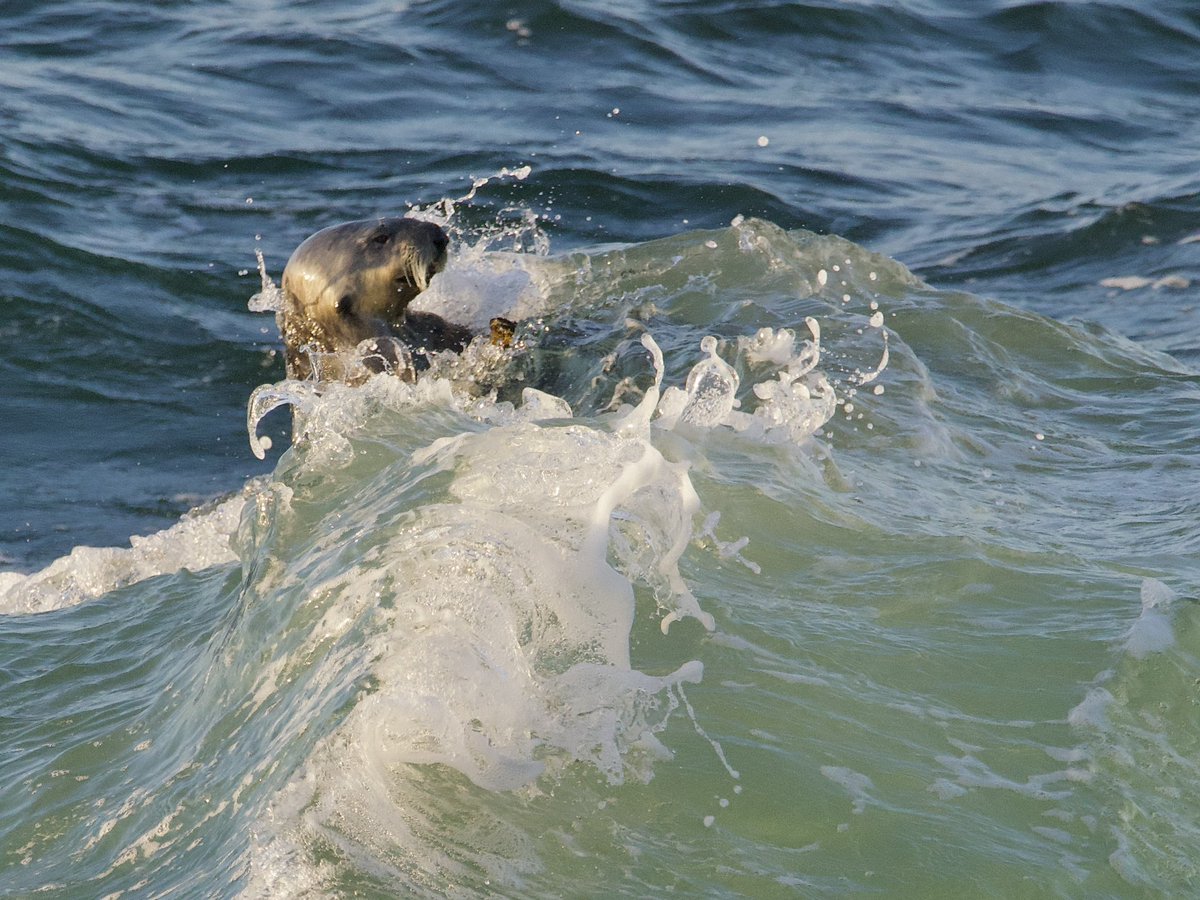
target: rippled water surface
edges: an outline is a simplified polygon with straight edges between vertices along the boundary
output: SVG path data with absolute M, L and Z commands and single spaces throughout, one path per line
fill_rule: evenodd
M 1200 511 L 1200 175 L 1200 13 L 1191 2 L 732 2 L 60 3 L 0 12 L 0 870 L 0 895 L 18 897 L 634 896 L 1157 897 L 1200 893 L 1198 515 Z M 414 385 L 387 376 L 314 395 L 284 381 L 277 326 L 246 303 L 263 288 L 255 251 L 276 282 L 293 247 L 320 226 L 404 212 L 443 223 L 452 237 L 450 262 L 421 303 L 472 325 L 504 312 L 521 322 L 519 352 L 448 362 Z M 291 448 L 288 411 L 260 412 L 283 400 L 305 418 L 309 438 Z

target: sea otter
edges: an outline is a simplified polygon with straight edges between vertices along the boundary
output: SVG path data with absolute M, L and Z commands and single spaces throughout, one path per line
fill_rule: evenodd
M 461 351 L 473 339 L 472 331 L 434 314 L 407 310 L 410 303 L 446 265 L 448 237 L 437 224 L 403 217 L 384 217 L 329 226 L 299 244 L 286 265 L 282 280 L 284 298 L 278 319 L 285 348 L 288 378 L 360 382 L 372 373 L 386 370 L 412 377 L 414 357 L 418 366 L 427 354 L 443 350 Z

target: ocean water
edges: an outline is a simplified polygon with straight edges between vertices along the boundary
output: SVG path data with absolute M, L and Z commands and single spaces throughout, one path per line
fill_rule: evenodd
M 1200 205 L 1200 12 L 1190 0 L 751 2 L 63 2 L 0 12 L 0 897 L 1183 897 L 1200 893 Z M 419 302 L 480 329 L 496 313 L 521 323 L 513 352 L 479 346 L 410 384 L 388 376 L 319 393 L 286 381 L 270 300 L 291 249 L 320 226 L 387 213 L 440 221 L 452 236 L 450 264 Z M 306 437 L 292 445 L 289 408 L 305 421 Z

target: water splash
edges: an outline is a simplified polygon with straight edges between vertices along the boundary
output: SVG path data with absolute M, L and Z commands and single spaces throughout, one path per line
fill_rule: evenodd
M 453 216 L 458 205 L 467 203 L 474 199 L 480 189 L 492 181 L 507 178 L 511 178 L 517 181 L 523 181 L 528 178 L 532 171 L 532 166 L 525 165 L 512 169 L 503 167 L 493 175 L 474 178 L 470 190 L 464 195 L 454 199 L 443 198 L 427 209 L 442 212 L 448 219 Z
M 474 235 L 468 235 L 458 226 L 458 219 L 463 208 L 470 206 L 481 188 L 494 181 L 509 179 L 519 182 L 525 181 L 532 172 L 532 166 L 525 165 L 514 168 L 504 167 L 494 174 L 482 177 L 473 178 L 471 187 L 466 194 L 456 198 L 442 198 L 426 206 L 414 205 L 410 207 L 409 216 L 436 223 L 461 240 L 473 239 L 475 249 L 508 249 L 513 252 L 531 252 L 537 255 L 546 255 L 549 251 L 549 239 L 539 226 L 537 213 L 525 207 L 505 207 L 493 225 L 476 231 Z M 505 215 L 517 217 L 515 222 L 502 220 Z
M 261 248 L 255 247 L 258 271 L 261 279 L 261 287 L 259 292 L 251 296 L 247 302 L 248 309 L 253 312 L 268 312 L 279 313 L 283 307 L 284 294 L 281 288 L 277 286 L 267 272 L 264 255 Z
M 757 403 L 752 413 L 741 412 L 742 398 L 738 397 L 740 379 L 735 368 L 719 357 L 716 337 L 706 336 L 700 344 L 707 357 L 692 368 L 684 388 L 667 388 L 658 409 L 660 427 L 670 430 L 680 425 L 703 428 L 729 427 L 757 441 L 799 443 L 817 433 L 833 416 L 838 400 L 835 389 L 817 367 L 821 359 L 820 326 L 816 319 L 810 317 L 805 320 L 811 336 L 797 351 L 794 333 L 788 329 L 761 329 L 751 338 L 739 338 L 736 345 L 739 364 L 777 366 L 774 379 L 758 381 L 752 385 L 751 392 Z
M 488 791 L 532 791 L 581 763 L 595 768 L 609 784 L 650 779 L 652 765 L 672 755 L 658 737 L 684 698 L 680 686 L 701 681 L 703 665 L 690 659 L 665 674 L 650 675 L 632 666 L 630 650 L 638 584 L 648 588 L 660 610 L 662 630 L 688 616 L 710 631 L 716 627 L 683 578 L 679 563 L 691 544 L 700 503 L 683 462 L 670 462 L 654 444 L 660 432 L 653 421 L 663 374 L 660 348 L 647 334 L 642 342 L 657 364 L 654 385 L 634 408 L 596 419 L 578 419 L 562 398 L 526 387 L 521 407 L 469 395 L 441 377 L 425 377 L 412 386 L 381 376 L 359 386 L 313 396 L 307 426 L 315 432 L 337 418 L 325 406 L 344 411 L 341 437 L 357 448 L 360 435 L 385 446 L 412 432 L 413 415 L 437 396 L 456 422 L 373 477 L 355 448 L 355 489 L 334 504 L 319 498 L 324 485 L 340 477 L 321 466 L 322 478 L 301 477 L 306 493 L 271 509 L 263 534 L 288 532 L 286 521 L 303 509 L 328 508 L 325 521 L 306 521 L 305 534 L 360 534 L 352 566 L 344 560 L 351 544 L 327 539 L 311 543 L 286 568 L 327 576 L 280 580 L 277 602 L 318 606 L 306 618 L 318 618 L 291 658 L 315 659 L 320 680 L 334 683 L 335 665 L 370 681 L 336 729 L 322 739 L 264 819 L 250 857 L 251 886 L 268 892 L 283 883 L 279 860 L 308 860 L 313 844 L 332 844 L 360 865 L 393 866 L 398 874 L 428 865 L 413 802 L 404 800 L 414 788 L 407 765 L 441 763 Z M 417 501 L 378 499 L 407 481 L 426 482 L 446 478 L 442 491 L 422 490 Z M 308 473 L 309 448 L 303 448 L 296 472 Z M 268 544 L 256 551 L 276 560 L 280 553 Z M 262 409 L 284 396 L 263 394 Z
M 680 422 L 700 427 L 713 427 L 726 422 L 735 407 L 740 405 L 736 395 L 740 380 L 735 370 L 717 355 L 717 338 L 707 335 L 700 343 L 700 348 L 708 357 L 695 365 L 689 373 L 684 389 L 689 396 L 679 415 Z
M 255 457 L 261 460 L 265 459 L 266 453 L 272 446 L 271 438 L 258 435 L 258 425 L 265 416 L 274 410 L 284 406 L 292 406 L 294 416 L 302 416 L 311 411 L 319 394 L 318 385 L 314 382 L 290 379 L 274 384 L 261 385 L 252 392 L 247 404 L 247 427 L 250 447 Z

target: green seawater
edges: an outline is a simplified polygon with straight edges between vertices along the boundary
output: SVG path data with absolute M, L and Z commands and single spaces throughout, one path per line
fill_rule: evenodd
M 125 550 L 78 550 L 37 574 L 5 576 L 1 703 L 5 731 L 0 883 L 9 896 L 705 896 L 1074 897 L 1186 895 L 1195 887 L 1198 606 L 1186 587 L 1194 578 L 1190 442 L 1197 430 L 1197 379 L 1170 360 L 1096 328 L 1060 323 L 972 295 L 931 289 L 898 264 L 844 241 L 749 220 L 724 229 L 564 256 L 477 254 L 461 266 L 524 272 L 546 314 L 492 399 L 433 375 L 413 387 L 389 377 L 303 399 L 310 437 L 275 459 L 273 473 Z M 820 357 L 801 380 L 815 404 L 826 385 L 838 399 L 814 434 L 746 427 L 805 348 Z M 699 346 L 711 334 L 738 404 L 731 419 L 672 419 L 666 397 L 712 360 Z M 794 337 L 789 356 L 762 351 L 762 330 Z M 664 369 L 657 381 L 645 334 L 663 349 Z

